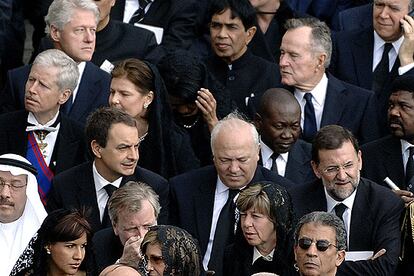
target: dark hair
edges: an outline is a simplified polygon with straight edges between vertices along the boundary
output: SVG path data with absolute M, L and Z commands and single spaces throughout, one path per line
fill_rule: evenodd
M 209 11 L 209 22 L 211 22 L 212 18 L 215 14 L 223 14 L 226 10 L 230 9 L 233 18 L 239 17 L 242 22 L 246 30 L 250 28 L 255 25 L 256 19 L 256 11 L 248 0 L 213 0 L 210 6 Z
M 319 150 L 332 150 L 339 149 L 343 144 L 343 143 L 348 141 L 351 142 L 356 152 L 360 151 L 357 139 L 354 136 L 349 130 L 341 126 L 337 125 L 328 125 L 321 128 L 317 133 L 313 140 L 312 147 L 312 159 L 315 163 L 319 164 L 320 160 L 319 159 Z
M 88 116 L 85 129 L 86 137 L 89 146 L 94 139 L 101 147 L 106 147 L 108 137 L 108 133 L 110 128 L 113 124 L 122 123 L 128 126 L 136 127 L 136 122 L 133 118 L 123 111 L 115 108 L 106 107 L 99 108 Z
M 91 250 L 92 246 L 91 244 L 92 232 L 91 227 L 86 218 L 87 214 L 85 210 L 76 210 L 58 209 L 48 214 L 38 231 L 38 234 L 35 247 L 34 248 L 35 252 L 34 261 L 34 275 L 46 275 L 48 267 L 47 262 L 49 254 L 47 254 L 45 247 L 56 242 L 63 242 L 72 241 L 80 238 L 85 233 L 87 237 L 87 245 L 85 251 L 85 258 L 82 263 L 80 269 L 83 270 L 87 270 L 90 272 L 93 268 L 91 256 L 92 251 Z
M 395 78 L 391 85 L 391 92 L 393 93 L 399 91 L 405 91 L 413 94 L 413 98 L 414 96 L 414 77 L 409 75 L 403 75 Z
M 153 83 L 153 74 L 151 70 L 148 65 L 144 62 L 140 60 L 131 58 L 121 61 L 116 64 L 111 73 L 112 78 L 118 78 L 125 77 L 137 87 L 139 92 L 145 95 L 152 91 L 155 93 L 155 89 Z
M 296 227 L 294 237 L 296 246 L 298 244 L 299 234 L 301 229 L 304 224 L 313 223 L 324 226 L 332 227 L 335 231 L 336 237 L 336 242 L 337 250 L 346 250 L 346 241 L 347 237 L 345 227 L 343 221 L 338 217 L 334 214 L 325 212 L 316 211 L 305 215 L 301 218 Z

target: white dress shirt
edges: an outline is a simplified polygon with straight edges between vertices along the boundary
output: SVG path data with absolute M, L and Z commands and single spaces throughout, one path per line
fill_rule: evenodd
M 39 139 L 38 135 L 34 134 L 34 136 L 38 145 L 41 143 L 46 144 L 42 151 L 39 146 L 39 149 L 41 152 L 44 159 L 45 163 L 49 166 L 57 138 L 60 127 L 60 122 L 56 127 L 56 131 L 52 131 L 48 133 L 42 141 Z M 36 126 L 41 126 L 48 127 L 54 124 L 59 114 L 59 110 L 54 117 L 44 125 L 40 124 L 35 117 L 32 112 L 29 112 L 27 122 Z
M 414 145 L 411 144 L 405 140 L 401 139 L 400 138 L 401 144 L 401 148 L 403 161 L 404 169 L 404 173 L 406 173 L 406 166 L 408 161 L 409 155 L 409 149 L 410 147 L 414 147 Z
M 253 255 L 252 264 L 253 265 L 255 261 L 259 259 L 261 257 L 267 261 L 269 261 L 269 262 L 273 260 L 273 257 L 275 249 L 274 249 L 267 255 L 262 255 L 256 247 L 254 247 Z
M 263 166 L 264 167 L 270 170 L 273 164 L 273 160 L 271 157 L 273 153 L 273 152 L 261 139 L 260 141 L 261 145 L 260 150 L 261 148 L 261 154 Z M 279 154 L 279 155 L 276 160 L 277 167 L 278 173 L 281 176 L 285 176 L 286 166 L 288 161 L 288 157 L 289 153 L 287 152 L 288 153 Z
M 304 110 L 306 102 L 304 97 L 305 93 L 312 93 L 312 101 L 314 108 L 315 113 L 317 130 L 321 129 L 320 128 L 323 111 L 327 91 L 328 81 L 326 74 L 324 74 L 318 84 L 314 88 L 313 90 L 309 91 L 301 91 L 295 88 L 294 95 L 299 103 L 301 108 L 301 126 L 304 130 L 304 118 L 305 114 Z
M 112 183 L 106 180 L 97 170 L 95 164 L 95 162 L 93 162 L 93 176 L 98 204 L 101 223 L 103 218 L 105 208 L 109 199 L 109 197 L 105 189 L 103 188 L 107 185 L 110 184 L 118 188 L 119 188 L 122 180 L 122 176 L 113 182 Z
M 357 190 L 356 188 L 353 193 L 347 198 L 341 202 L 334 199 L 329 195 L 325 187 L 324 189 L 325 193 L 327 202 L 327 212 L 335 214 L 335 209 L 334 209 L 337 204 L 342 203 L 347 207 L 343 214 L 343 220 L 344 222 L 347 235 L 347 244 L 349 248 L 349 245 L 350 227 L 352 210 Z

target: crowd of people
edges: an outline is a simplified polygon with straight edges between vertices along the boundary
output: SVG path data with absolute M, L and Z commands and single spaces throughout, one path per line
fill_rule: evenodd
M 414 0 L 333 1 L 317 0 L 35 0 L 30 7 L 18 0 L 0 2 L 0 60 L 1 64 L 0 127 L 0 276 L 117 275 L 245 276 L 256 275 L 302 276 L 360 275 L 413 276 L 414 244 L 414 19 L 409 14 L 414 8 Z M 37 28 L 33 39 L 35 48 L 29 65 L 21 64 L 21 21 L 25 16 Z

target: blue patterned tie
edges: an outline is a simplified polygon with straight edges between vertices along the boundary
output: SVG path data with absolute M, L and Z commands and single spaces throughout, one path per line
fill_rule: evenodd
M 305 93 L 304 97 L 306 101 L 305 107 L 304 109 L 305 113 L 304 120 L 304 125 L 303 136 L 304 140 L 308 141 L 312 140 L 317 131 L 316 120 L 314 108 L 312 101 L 312 94 L 310 93 Z

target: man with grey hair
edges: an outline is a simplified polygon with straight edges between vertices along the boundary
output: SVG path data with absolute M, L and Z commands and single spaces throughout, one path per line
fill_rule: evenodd
M 157 219 L 161 209 L 159 201 L 159 197 L 150 186 L 142 182 L 129 181 L 125 185 L 114 191 L 108 202 L 108 211 L 112 224 L 112 228 L 106 228 L 95 233 L 93 240 L 95 258 L 98 270 L 98 273 L 111 264 L 118 263 L 126 264 L 133 267 L 138 268 L 141 261 L 140 245 L 145 235 L 148 231 L 150 227 L 157 224 Z
M 357 141 L 350 131 L 340 126 L 330 125 L 322 128 L 315 136 L 312 147 L 312 159 L 311 163 L 315 174 L 319 179 L 312 183 L 296 187 L 290 190 L 295 213 L 299 217 L 313 211 L 325 211 L 336 214 L 344 223 L 347 234 L 347 251 L 356 251 L 360 254 L 357 261 L 346 261 L 339 267 L 337 275 L 394 275 L 397 266 L 400 249 L 400 229 L 399 220 L 404 207 L 403 201 L 391 191 L 370 180 L 359 177 L 362 166 L 361 152 Z M 387 252 L 374 260 L 366 260 L 376 252 L 382 252 L 383 248 Z
M 368 26 L 355 31 L 347 31 L 336 33 L 333 41 L 334 49 L 332 57 L 332 62 L 329 69 L 331 73 L 342 80 L 366 89 L 372 89 L 376 94 L 378 109 L 378 118 L 381 136 L 389 133 L 387 123 L 387 116 L 388 102 L 391 91 L 391 83 L 397 76 L 405 74 L 414 75 L 414 62 L 413 58 L 414 54 L 414 20 L 411 16 L 407 15 L 414 7 L 414 0 L 374 0 L 372 8 L 372 26 Z
M 211 145 L 213 156 L 214 166 L 207 166 L 175 177 L 170 180 L 170 222 L 186 230 L 199 240 L 201 251 L 204 256 L 203 265 L 206 270 L 214 270 L 218 276 L 222 275 L 222 262 L 224 254 L 224 249 L 234 238 L 234 227 L 236 222 L 234 198 L 240 190 L 252 183 L 260 181 L 272 181 L 284 187 L 295 185 L 288 180 L 256 164 L 259 159 L 259 137 L 254 125 L 246 121 L 237 113 L 233 112 L 216 124 L 211 133 Z
M 285 85 L 291 87 L 301 107 L 302 114 L 301 118 L 302 136 L 303 140 L 311 141 L 318 130 L 325 125 L 336 124 L 349 128 L 357 136 L 361 143 L 373 140 L 379 137 L 379 130 L 377 124 L 377 118 L 375 98 L 373 92 L 340 81 L 325 71 L 329 65 L 332 49 L 330 31 L 327 25 L 315 18 L 289 19 L 286 24 L 286 32 L 282 39 L 280 62 L 281 82 Z
M 59 111 L 60 107 L 68 100 L 76 86 L 79 74 L 76 62 L 63 52 L 54 48 L 41 53 L 36 58 L 32 66 L 26 83 L 24 100 L 25 110 L 5 114 L 0 117 L 1 130 L 0 135 L 0 153 L 15 153 L 26 157 L 38 171 L 37 179 L 42 202 L 46 204 L 47 196 L 51 186 L 51 180 L 55 174 L 72 167 L 85 161 L 86 157 L 86 148 L 84 141 L 82 128 Z
M 332 276 L 336 275 L 337 267 L 344 261 L 346 245 L 346 233 L 344 223 L 335 214 L 316 211 L 305 215 L 301 218 L 296 227 L 294 236 L 295 240 L 295 244 L 294 249 L 296 265 L 300 275 L 309 275 L 313 273 L 320 275 Z
M 80 124 L 84 124 L 89 113 L 101 106 L 106 106 L 109 95 L 110 79 L 109 74 L 105 72 L 90 62 L 95 48 L 95 34 L 99 18 L 99 10 L 95 3 L 91 0 L 54 0 L 50 6 L 46 17 L 47 29 L 47 34 L 53 42 L 54 49 L 62 50 L 78 64 L 79 76 L 76 87 L 72 90 L 72 94 L 64 106 L 62 106 L 62 111 L 74 120 L 78 121 Z M 8 79 L 0 101 L 3 113 L 24 108 L 24 85 L 29 75 L 30 65 L 8 71 Z

